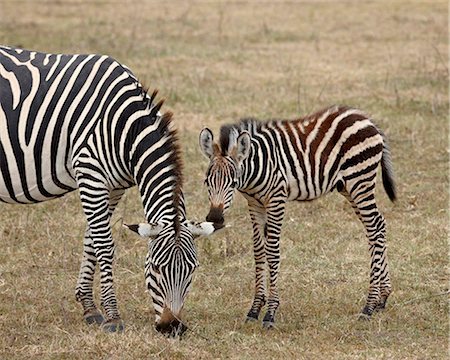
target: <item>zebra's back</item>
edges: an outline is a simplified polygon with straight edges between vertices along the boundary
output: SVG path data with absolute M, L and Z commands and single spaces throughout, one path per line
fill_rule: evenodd
M 240 126 L 249 131 L 259 147 L 269 147 L 271 152 L 276 153 L 272 155 L 272 161 L 278 162 L 276 167 L 282 172 L 287 184 L 288 200 L 313 200 L 334 189 L 340 181 L 351 181 L 359 171 L 366 171 L 377 167 L 382 157 L 383 145 L 383 137 L 369 117 L 359 110 L 343 106 L 332 106 L 303 118 L 295 120 L 274 120 L 255 125 L 255 120 L 244 120 Z M 260 159 L 267 159 L 267 156 L 261 156 Z
M 72 156 L 81 146 L 98 119 L 102 118 L 119 90 L 119 82 L 135 83 L 136 79 L 128 70 L 108 56 L 49 54 L 0 46 L 0 201 L 15 203 L 32 203 L 54 198 L 78 187 L 72 167 Z

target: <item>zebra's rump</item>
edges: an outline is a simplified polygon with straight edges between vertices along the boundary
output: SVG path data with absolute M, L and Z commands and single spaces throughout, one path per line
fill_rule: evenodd
M 34 203 L 60 196 L 77 187 L 74 172 L 72 168 L 72 156 L 79 148 L 99 118 L 103 116 L 112 98 L 116 94 L 119 80 L 135 83 L 135 79 L 127 69 L 108 56 L 49 54 L 0 46 L 0 200 L 13 203 Z

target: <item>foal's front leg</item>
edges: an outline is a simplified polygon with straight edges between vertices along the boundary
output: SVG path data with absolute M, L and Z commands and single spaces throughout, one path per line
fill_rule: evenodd
M 249 199 L 248 204 L 252 222 L 253 234 L 253 245 L 255 264 L 255 293 L 252 305 L 247 315 L 247 321 L 257 321 L 262 308 L 266 302 L 266 287 L 265 283 L 266 279 L 265 277 L 266 261 L 265 247 L 266 225 L 266 210 L 260 203 L 253 199 Z
M 275 315 L 279 305 L 279 297 L 277 285 L 280 262 L 280 243 L 281 229 L 285 211 L 285 199 L 281 199 L 276 201 L 272 201 L 267 208 L 267 233 L 265 245 L 265 252 L 268 265 L 270 286 L 269 287 L 268 306 L 267 311 L 263 319 L 263 326 L 269 329 L 273 327 L 275 322 Z

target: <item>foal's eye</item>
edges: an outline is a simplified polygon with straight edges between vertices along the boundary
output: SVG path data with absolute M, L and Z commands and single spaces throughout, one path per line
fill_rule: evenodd
M 232 188 L 235 188 L 237 185 L 237 181 L 233 181 L 231 185 Z

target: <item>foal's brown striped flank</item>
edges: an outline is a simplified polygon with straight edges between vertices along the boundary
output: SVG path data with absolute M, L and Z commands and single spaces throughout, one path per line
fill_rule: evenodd
M 293 120 L 274 120 L 263 122 L 252 119 L 245 119 L 236 124 L 222 126 L 218 143 L 214 142 L 212 131 L 206 129 L 202 130 L 199 140 L 202 151 L 210 160 L 206 180 L 211 206 L 207 221 L 224 222 L 223 215 L 229 207 L 236 189 L 247 199 L 253 227 L 253 238 L 256 273 L 254 301 L 247 315 L 247 320 L 256 320 L 267 301 L 267 311 L 263 320 L 264 327 L 272 327 L 279 302 L 277 282 L 280 261 L 279 239 L 287 200 L 306 201 L 315 199 L 335 189 L 348 200 L 366 229 L 371 260 L 369 293 L 362 314 L 369 317 L 375 310 L 384 308 L 391 289 L 385 242 L 385 221 L 375 202 L 375 188 L 377 168 L 381 164 L 383 185 L 389 198 L 394 202 L 396 195 L 390 153 L 383 135 L 368 116 L 359 110 L 343 106 L 332 106 L 301 119 Z M 266 295 L 265 268 L 269 269 L 269 287 Z

